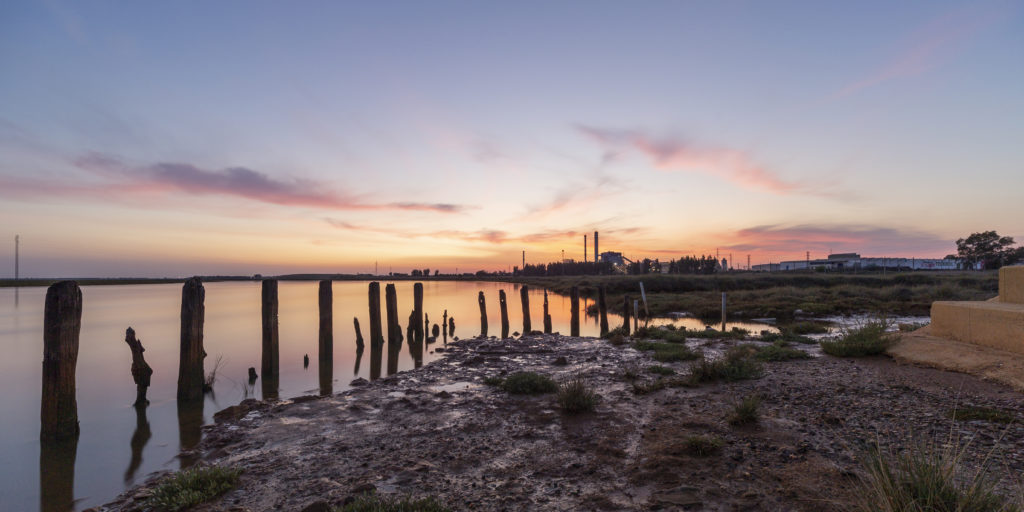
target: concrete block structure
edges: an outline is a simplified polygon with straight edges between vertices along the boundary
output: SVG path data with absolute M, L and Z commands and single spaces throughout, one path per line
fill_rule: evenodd
M 992 300 L 983 302 L 961 301 L 938 301 L 933 303 L 931 311 L 931 335 L 1023 354 L 1024 354 L 1024 266 L 1001 267 L 999 277 L 999 296 Z

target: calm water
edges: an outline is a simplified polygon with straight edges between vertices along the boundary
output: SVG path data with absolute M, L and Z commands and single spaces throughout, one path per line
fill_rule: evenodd
M 0 288 L 0 387 L 0 433 L 0 507 L 4 510 L 67 510 L 72 499 L 75 511 L 103 503 L 155 470 L 176 469 L 191 462 L 176 457 L 181 449 L 194 447 L 200 440 L 200 425 L 211 422 L 214 413 L 247 397 L 261 398 L 261 385 L 247 386 L 247 368 L 260 368 L 261 325 L 260 282 L 207 283 L 205 329 L 206 371 L 222 358 L 213 393 L 208 394 L 201 409 L 179 410 L 175 399 L 178 363 L 181 284 L 102 286 L 83 286 L 83 311 L 77 374 L 77 395 L 81 434 L 76 444 L 41 446 L 38 440 L 41 375 L 44 288 Z M 279 394 L 283 398 L 319 393 L 317 282 L 279 282 L 280 365 Z M 369 347 L 357 358 L 352 317 L 358 317 L 364 338 L 369 339 L 367 282 L 334 282 L 333 392 L 344 391 L 354 377 L 374 378 L 370 370 L 379 370 L 381 376 L 416 367 L 407 341 L 395 361 L 372 361 Z M 441 321 L 444 309 L 456 320 L 455 336 L 468 337 L 479 335 L 478 291 L 484 290 L 487 300 L 490 335 L 500 335 L 499 289 L 507 291 L 511 332 L 522 331 L 522 317 L 518 285 L 488 282 L 424 282 L 424 309 L 432 325 Z M 148 394 L 151 405 L 141 410 L 132 407 L 136 389 L 130 373 L 131 355 L 123 336 L 130 325 L 146 348 L 145 357 L 154 371 Z M 549 301 L 554 331 L 569 333 L 570 298 L 550 294 Z M 397 282 L 399 319 L 404 325 L 412 308 L 413 282 Z M 533 329 L 542 329 L 543 291 L 530 290 Z M 581 335 L 597 336 L 598 319 L 581 315 Z M 657 320 L 691 328 L 703 328 L 705 324 L 695 319 Z M 440 339 L 423 350 L 423 364 L 437 358 L 432 349 L 445 343 Z M 764 326 L 740 323 L 727 325 L 757 330 Z M 380 284 L 385 338 L 384 281 Z M 621 316 L 609 315 L 612 328 L 621 324 Z M 303 355 L 310 354 L 309 368 L 303 366 Z M 583 310 L 590 302 L 581 300 Z

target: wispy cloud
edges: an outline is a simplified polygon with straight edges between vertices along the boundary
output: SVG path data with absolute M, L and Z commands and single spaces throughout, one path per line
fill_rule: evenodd
M 218 195 L 238 197 L 260 202 L 285 206 L 296 206 L 338 210 L 404 210 L 455 213 L 465 210 L 467 206 L 447 203 L 400 202 L 373 202 L 359 196 L 331 191 L 327 184 L 310 180 L 280 180 L 258 171 L 243 167 L 233 167 L 217 170 L 204 169 L 188 163 L 160 163 L 140 166 L 130 165 L 113 156 L 97 153 L 91 153 L 75 159 L 73 164 L 105 181 L 98 183 L 53 182 L 0 176 L 0 183 L 21 194 L 54 195 L 108 196 L 110 190 L 156 194 Z
M 797 255 L 809 250 L 820 255 L 827 252 L 859 252 L 866 256 L 902 255 L 913 256 L 943 255 L 953 250 L 953 241 L 931 233 L 888 226 L 825 224 L 805 224 L 801 225 L 770 225 L 756 226 L 739 230 L 733 233 L 724 248 L 736 251 Z
M 700 146 L 675 138 L 658 138 L 637 130 L 613 130 L 581 125 L 576 126 L 579 131 L 600 145 L 605 150 L 601 160 L 606 163 L 616 160 L 624 151 L 633 151 L 650 158 L 655 168 L 667 171 L 698 172 L 717 176 L 744 188 L 763 190 L 778 194 L 805 193 L 814 193 L 813 189 L 806 185 L 786 181 L 755 161 L 747 152 L 731 148 Z
M 407 238 L 435 238 L 484 243 L 497 245 L 510 244 L 540 244 L 562 240 L 569 241 L 593 232 L 585 229 L 554 229 L 522 233 L 512 233 L 508 231 L 485 228 L 476 230 L 443 230 L 425 231 L 405 230 L 387 227 L 357 225 L 343 220 L 332 218 L 324 218 L 326 222 L 333 227 L 352 231 L 373 232 Z M 645 230 L 641 227 L 625 227 L 621 228 L 608 228 L 602 231 L 606 236 L 625 235 L 634 234 Z

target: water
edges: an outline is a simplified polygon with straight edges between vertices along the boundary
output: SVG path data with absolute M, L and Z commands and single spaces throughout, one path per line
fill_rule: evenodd
M 98 286 L 82 286 L 83 308 L 77 375 L 77 396 L 81 435 L 75 444 L 39 445 L 43 311 L 46 288 L 0 288 L 0 386 L 0 400 L 0 509 L 53 511 L 78 510 L 104 503 L 156 470 L 176 470 L 194 461 L 177 458 L 180 450 L 194 448 L 201 438 L 200 426 L 211 422 L 214 413 L 247 397 L 261 398 L 262 381 L 248 387 L 247 368 L 260 368 L 261 339 L 260 282 L 206 283 L 204 346 L 207 372 L 222 358 L 214 388 L 200 407 L 179 410 L 175 398 L 178 366 L 181 284 Z M 318 307 L 317 282 L 281 282 L 279 286 L 280 359 L 279 395 L 283 398 L 319 393 L 320 387 L 318 368 Z M 334 282 L 334 331 L 333 392 L 344 391 L 355 377 L 372 378 L 414 368 L 417 364 L 407 340 L 389 365 L 386 348 L 381 361 L 372 361 L 370 347 L 357 357 L 352 317 L 358 317 L 364 338 L 369 341 L 367 282 Z M 468 337 L 479 335 L 478 291 L 485 291 L 490 335 L 500 335 L 499 289 L 506 290 L 511 332 L 523 330 L 518 285 L 489 282 L 424 282 L 424 310 L 432 325 L 441 321 L 444 309 L 456 320 L 455 336 Z M 131 353 L 123 337 L 128 326 L 133 327 L 146 350 L 145 358 L 154 371 L 148 393 L 149 407 L 134 409 L 135 386 L 130 373 Z M 553 330 L 569 333 L 570 298 L 549 294 Z M 413 282 L 397 282 L 399 319 L 404 326 L 412 309 Z M 532 328 L 542 329 L 543 291 L 530 289 Z M 657 319 L 652 324 L 670 324 L 700 330 L 706 325 L 695 318 Z M 581 336 L 597 336 L 598 319 L 581 314 Z M 424 364 L 441 356 L 432 349 L 445 343 L 442 338 L 424 349 L 421 358 Z M 726 328 L 741 327 L 756 332 L 766 327 L 762 324 L 730 323 Z M 381 282 L 382 318 L 386 338 L 386 315 Z M 611 327 L 621 325 L 621 317 L 610 313 Z M 305 354 L 310 356 L 309 368 L 302 366 Z M 581 299 L 581 310 L 593 302 Z

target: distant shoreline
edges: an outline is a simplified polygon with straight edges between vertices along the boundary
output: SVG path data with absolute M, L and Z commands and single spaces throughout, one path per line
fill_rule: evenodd
M 250 276 L 199 276 L 203 282 L 250 281 L 260 281 L 264 279 L 275 279 L 283 281 L 316 281 L 329 279 L 336 281 L 486 281 L 510 281 L 510 276 L 460 276 L 454 275 L 420 276 L 401 275 L 397 276 L 361 274 L 290 274 L 277 276 L 267 275 L 258 277 Z M 48 286 L 57 282 L 68 280 L 77 281 L 81 286 L 98 285 L 126 285 L 182 283 L 188 278 L 24 278 L 17 280 L 9 278 L 0 279 L 0 288 Z

